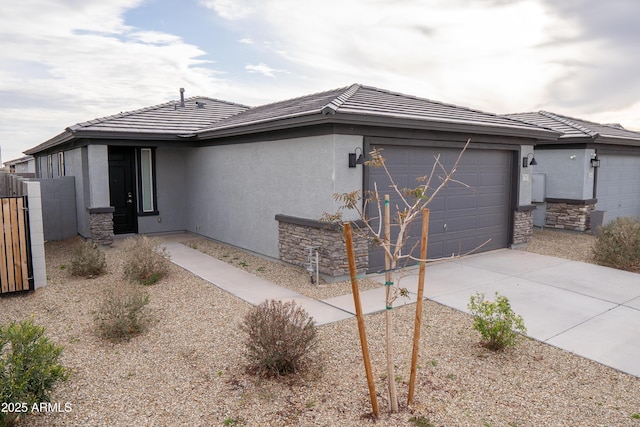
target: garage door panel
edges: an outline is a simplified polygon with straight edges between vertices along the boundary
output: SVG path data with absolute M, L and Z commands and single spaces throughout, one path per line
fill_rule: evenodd
M 448 212 L 448 210 L 459 210 L 472 208 L 476 208 L 477 197 L 473 194 L 469 194 L 467 191 L 467 194 L 454 194 L 450 196 L 445 199 L 445 208 Z
M 479 208 L 494 206 L 501 204 L 505 196 L 501 193 L 490 193 L 488 194 L 478 194 L 476 198 L 477 204 L 476 206 Z
M 495 172 L 484 172 L 479 174 L 478 185 L 483 187 L 490 186 L 503 187 L 506 180 L 506 174 L 503 172 Z
M 490 239 L 490 243 L 480 250 L 489 250 L 508 246 L 510 223 L 510 194 L 512 158 L 510 152 L 494 150 L 470 150 L 465 153 L 454 178 L 473 188 L 452 182 L 429 203 L 430 215 L 428 256 L 432 259 L 473 250 Z M 421 147 L 382 146 L 387 165 L 394 179 L 400 175 L 399 187 L 414 187 L 419 184 L 415 178 L 430 173 L 434 161 L 434 156 L 441 152 L 440 161 L 449 169 L 458 158 L 459 150 Z M 389 182 L 383 171 L 370 168 L 368 184 L 371 189 L 376 181 L 380 190 L 388 188 Z M 370 251 L 370 271 L 378 271 L 384 268 L 384 256 L 382 250 Z M 414 223 L 410 232 L 411 237 L 407 247 L 419 242 L 421 222 L 418 218 Z M 431 187 L 436 187 L 442 181 L 437 177 L 433 177 Z M 391 204 L 393 210 L 399 202 L 393 196 Z M 444 172 L 437 170 L 436 175 L 444 176 Z M 377 208 L 369 214 L 377 215 Z
M 622 154 L 604 154 L 599 155 L 601 165 L 597 172 L 597 200 L 596 209 L 606 211 L 607 221 L 611 221 L 618 217 L 633 216 L 640 216 L 640 155 Z

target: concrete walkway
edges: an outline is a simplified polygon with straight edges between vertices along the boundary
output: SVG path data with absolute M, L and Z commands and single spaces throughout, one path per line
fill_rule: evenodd
M 471 295 L 481 291 L 491 300 L 496 291 L 510 299 L 514 311 L 523 316 L 530 337 L 633 375 L 640 377 L 640 275 L 590 264 L 513 250 L 506 249 L 470 256 L 462 260 L 431 263 L 426 270 L 425 297 L 453 308 L 467 312 L 466 306 Z M 179 243 L 186 235 L 173 236 L 163 236 L 164 244 L 174 263 L 227 291 L 253 304 L 258 304 L 266 299 L 294 300 L 299 304 L 321 325 L 353 317 L 355 313 L 352 294 L 319 301 L 274 284 Z M 384 310 L 384 287 L 361 292 L 363 312 L 369 314 Z M 395 306 L 416 302 L 418 275 L 404 277 L 400 285 L 409 289 L 410 299 L 399 298 Z M 383 277 L 370 276 L 375 280 L 384 281 Z

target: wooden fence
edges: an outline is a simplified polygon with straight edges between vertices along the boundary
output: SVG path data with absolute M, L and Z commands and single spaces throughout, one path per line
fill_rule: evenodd
M 8 197 L 0 198 L 1 207 L 0 212 L 0 222 L 2 226 L 0 233 L 0 294 L 32 290 L 34 286 L 33 274 L 28 227 L 28 220 L 27 197 Z

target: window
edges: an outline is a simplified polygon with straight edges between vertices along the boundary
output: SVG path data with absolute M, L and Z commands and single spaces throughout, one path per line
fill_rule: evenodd
M 58 172 L 58 176 L 65 176 L 65 169 L 64 152 L 59 152 L 58 154 L 57 152 Z
M 145 214 L 157 214 L 157 204 L 155 194 L 155 153 L 154 149 L 148 148 L 140 148 L 138 152 L 138 161 L 139 169 L 138 180 L 140 213 Z
M 47 157 L 47 178 L 53 178 L 53 159 L 51 154 L 50 153 Z

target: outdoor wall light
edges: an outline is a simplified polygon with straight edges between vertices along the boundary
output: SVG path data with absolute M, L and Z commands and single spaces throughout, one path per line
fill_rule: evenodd
M 353 153 L 349 153 L 348 156 L 348 162 L 349 168 L 355 168 L 359 163 L 360 165 L 364 164 L 364 157 L 362 153 L 362 149 L 360 147 L 356 147 Z M 358 154 L 358 150 L 359 152 L 359 157 Z
M 591 164 L 591 167 L 596 168 L 600 167 L 600 159 L 599 159 L 596 157 L 595 157 L 590 160 Z
M 529 165 L 533 166 L 537 165 L 537 162 L 533 156 L 535 155 L 533 153 L 529 153 L 526 157 L 523 157 L 522 162 L 522 166 L 523 168 L 527 168 Z M 531 156 L 531 161 L 527 160 L 529 159 L 529 156 Z

